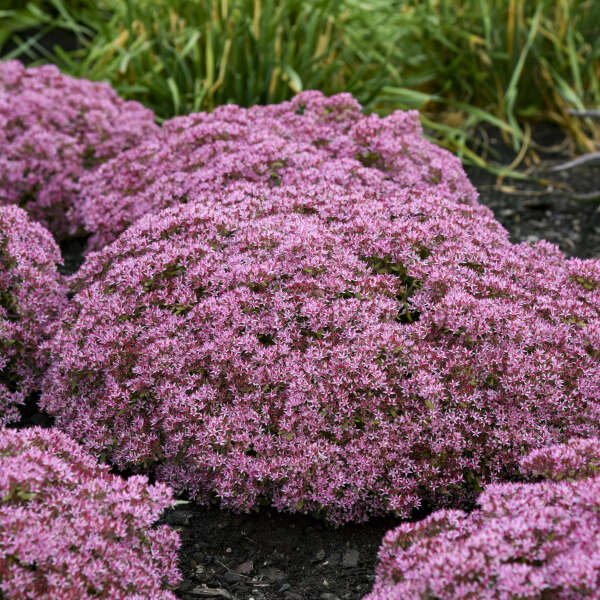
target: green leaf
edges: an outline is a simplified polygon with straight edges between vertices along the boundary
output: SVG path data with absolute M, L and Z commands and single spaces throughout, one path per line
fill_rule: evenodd
M 175 81 L 171 76 L 167 80 L 167 84 L 171 93 L 172 100 L 173 102 L 174 114 L 179 114 L 181 103 L 181 99 L 180 95 L 179 90 Z
M 300 77 L 296 71 L 290 66 L 284 66 L 284 71 L 288 76 L 290 80 L 289 83 L 290 88 L 292 89 L 294 93 L 300 93 L 303 89 L 302 81 Z

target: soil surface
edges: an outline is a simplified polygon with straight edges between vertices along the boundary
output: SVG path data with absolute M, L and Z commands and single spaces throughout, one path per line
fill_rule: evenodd
M 553 167 L 563 164 L 572 158 L 567 152 L 548 152 L 538 151 L 539 164 L 526 170 L 531 180 L 508 179 L 498 182 L 497 176 L 476 167 L 465 167 L 469 178 L 479 191 L 479 202 L 491 208 L 498 221 L 509 231 L 511 242 L 534 242 L 544 239 L 558 246 L 568 257 L 600 258 L 600 161 L 561 171 L 552 171 Z M 533 134 L 540 146 L 550 148 L 561 145 L 562 134 L 550 126 L 542 126 Z M 510 164 L 514 158 L 513 152 L 497 137 L 492 137 L 491 142 L 497 146 L 497 155 L 502 158 L 502 164 Z M 583 196 L 591 197 L 586 200 L 577 198 Z
M 184 579 L 176 594 L 183 600 L 218 598 L 233 600 L 359 600 L 372 588 L 378 547 L 385 532 L 400 522 L 396 518 L 387 518 L 335 528 L 317 520 L 304 516 L 281 514 L 265 508 L 258 513 L 238 515 L 215 508 L 205 508 L 180 500 L 176 508 L 167 512 L 162 519 L 178 530 L 182 539 L 180 565 Z M 499 186 L 496 176 L 477 168 L 467 167 L 470 179 L 480 191 L 480 202 L 490 207 L 509 233 L 513 242 L 534 242 L 544 238 L 556 244 L 569 256 L 600 259 L 600 202 L 575 200 L 574 195 L 600 190 L 600 166 L 588 166 L 558 173 L 550 172 L 552 165 L 568 161 L 568 154 L 541 155 L 541 163 L 528 174 L 542 182 L 505 179 Z M 70 240 L 62 245 L 65 261 L 65 271 L 72 272 L 81 262 L 82 240 Z M 33 402 L 24 408 L 21 427 L 36 424 L 51 426 L 51 419 L 37 412 Z M 560 134 L 546 127 L 537 136 L 538 143 L 555 143 Z M 497 138 L 496 143 L 504 164 L 510 163 L 512 154 Z
M 287 515 L 264 509 L 259 514 L 239 515 L 216 509 L 203 509 L 190 504 L 182 504 L 166 515 L 166 522 L 174 526 L 182 536 L 181 568 L 185 578 L 178 591 L 178 596 L 183 599 L 216 598 L 247 600 L 283 599 L 294 600 L 322 599 L 326 600 L 362 598 L 372 587 L 377 552 L 384 533 L 400 522 L 396 519 L 375 519 L 365 524 L 355 524 L 337 528 L 308 517 Z

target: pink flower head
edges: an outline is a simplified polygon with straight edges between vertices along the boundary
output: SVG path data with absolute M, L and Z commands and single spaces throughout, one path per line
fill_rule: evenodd
M 126 480 L 110 474 L 107 466 L 101 466 L 65 435 L 57 431 L 34 428 L 19 431 L 5 428 L 0 431 L 0 592 L 5 600 L 50 600 L 139 600 L 143 599 L 175 600 L 175 596 L 170 590 L 177 586 L 181 578 L 177 568 L 178 535 L 166 526 L 154 526 L 164 509 L 172 504 L 171 491 L 163 484 L 150 485 L 144 476 L 133 476 Z
M 91 255 L 71 283 L 75 294 L 53 343 L 52 365 L 45 379 L 42 403 L 62 428 L 94 453 L 103 452 L 119 466 L 146 470 L 204 503 L 216 496 L 225 507 L 248 511 L 266 500 L 281 510 L 317 513 L 337 523 L 393 510 L 405 516 L 425 498 L 439 507 L 472 501 L 482 485 L 516 472 L 519 456 L 531 448 L 575 436 L 598 434 L 599 363 L 591 350 L 597 342 L 598 318 L 598 261 L 570 262 L 550 243 L 512 245 L 489 209 L 448 199 L 433 189 L 386 186 L 367 194 L 326 179 L 272 187 L 260 180 L 142 217 L 114 243 Z
M 61 237 L 81 229 L 77 205 L 81 188 L 79 182 L 80 177 L 128 148 L 134 147 L 144 138 L 158 132 L 152 112 L 136 102 L 124 102 L 107 84 L 75 79 L 61 74 L 54 65 L 26 68 L 17 60 L 0 62 L 0 204 L 17 204 L 27 210 L 34 219 L 47 226 L 56 236 Z
M 386 534 L 380 552 L 374 589 L 364 600 L 423 600 L 433 598 L 452 600 L 482 599 L 507 600 L 521 598 L 542 600 L 548 598 L 562 600 L 597 599 L 600 595 L 600 476 L 591 473 L 584 467 L 579 479 L 533 483 L 511 483 L 490 485 L 478 500 L 480 508 L 469 514 L 458 511 L 440 511 L 417 523 L 407 523 Z M 522 460 L 528 472 L 535 465 L 572 465 L 592 457 L 597 464 L 600 441 L 573 439 L 569 443 L 538 449 Z
M 233 105 L 219 107 L 209 114 L 199 113 L 173 119 L 164 123 L 159 136 L 149 138 L 138 146 L 117 156 L 86 176 L 83 181 L 85 200 L 81 205 L 81 219 L 92 234 L 89 247 L 97 249 L 114 239 L 142 215 L 179 203 L 220 196 L 254 182 L 274 191 L 327 182 L 342 187 L 346 193 L 370 195 L 378 191 L 385 193 L 400 189 L 410 189 L 418 193 L 429 191 L 442 195 L 447 199 L 473 204 L 477 193 L 469 182 L 457 158 L 424 139 L 416 111 L 395 113 L 386 118 L 362 115 L 359 104 L 348 94 L 339 94 L 330 98 L 317 91 L 302 92 L 291 101 L 276 105 L 243 108 Z
M 14 206 L 0 206 L 0 426 L 19 419 L 17 406 L 23 403 L 29 393 L 40 388 L 41 378 L 48 363 L 46 344 L 56 328 L 56 322 L 66 303 L 66 289 L 57 270 L 57 264 L 62 262 L 59 250 L 50 233 L 39 224 L 31 222 L 24 210 Z

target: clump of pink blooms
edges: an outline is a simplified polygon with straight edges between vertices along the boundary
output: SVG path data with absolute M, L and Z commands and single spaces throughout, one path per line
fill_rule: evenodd
M 146 477 L 134 476 L 126 479 L 110 474 L 107 466 L 101 465 L 61 432 L 34 428 L 19 431 L 5 428 L 0 431 L 0 593 L 5 600 L 46 600 L 51 598 L 65 600 L 141 600 L 146 599 L 175 600 L 175 596 L 170 590 L 177 586 L 181 578 L 177 566 L 178 535 L 165 525 L 154 526 L 165 508 L 173 504 L 171 491 L 163 484 L 148 485 Z
M 92 235 L 89 247 L 97 249 L 114 239 L 141 216 L 181 202 L 203 201 L 208 197 L 243 188 L 246 183 L 260 182 L 266 191 L 328 181 L 350 192 L 383 193 L 400 188 L 412 189 L 420 193 L 432 191 L 452 200 L 475 203 L 476 193 L 463 171 L 459 159 L 423 138 L 417 112 L 396 112 L 386 118 L 361 114 L 361 107 L 350 94 L 342 93 L 329 98 L 316 91 L 308 91 L 283 104 L 243 108 L 233 105 L 220 106 L 210 114 L 200 113 L 175 118 L 164 123 L 159 135 L 149 137 L 138 146 L 117 156 L 86 176 L 83 181 L 85 199 L 81 206 L 81 220 Z
M 40 389 L 41 379 L 48 360 L 45 345 L 55 330 L 58 318 L 66 302 L 66 288 L 57 270 L 57 263 L 63 263 L 59 250 L 50 233 L 37 223 L 32 222 L 23 210 L 15 206 L 0 206 L 0 426 L 19 419 L 18 405 L 22 404 L 30 392 Z
M 0 204 L 16 204 L 24 208 L 37 220 L 44 224 L 58 237 L 77 232 L 82 226 L 77 208 L 80 191 L 79 179 L 85 173 L 125 150 L 136 146 L 144 137 L 157 133 L 158 127 L 154 124 L 153 113 L 136 102 L 124 102 L 109 85 L 65 76 L 53 65 L 25 68 L 18 60 L 0 62 Z
M 0 510 L 0 595 L 4 598 L 169 599 L 181 578 L 176 565 L 177 535 L 154 525 L 173 497 L 168 485 L 198 501 L 246 512 L 267 503 L 282 511 L 316 514 L 338 524 L 389 512 L 408 518 L 425 501 L 439 511 L 422 521 L 402 525 L 385 536 L 371 600 L 600 598 L 600 260 L 567 259 L 549 242 L 513 245 L 489 209 L 481 206 L 457 159 L 424 139 L 416 112 L 365 116 L 352 96 L 303 92 L 287 103 L 245 109 L 233 105 L 170 120 L 158 129 L 149 110 L 122 100 L 107 86 L 62 76 L 54 66 L 26 69 L 16 61 L 0 63 Z M 51 234 L 16 204 L 61 237 L 86 230 L 92 234 L 87 262 L 67 281 L 74 298 L 66 302 L 67 287 L 56 270 L 61 256 Z M 28 394 L 42 387 L 41 407 L 55 417 L 58 430 L 7 430 Z M 139 474 L 125 480 L 111 475 L 94 455 Z M 484 488 L 474 512 L 462 512 Z M 530 483 L 497 483 L 514 477 L 531 479 Z M 143 473 L 164 482 L 152 486 Z
M 365 600 L 428 600 L 434 598 L 449 600 L 485 599 L 504 600 L 541 600 L 545 599 L 572 600 L 600 597 L 600 473 L 600 440 L 594 439 L 571 439 L 567 443 L 536 450 L 521 461 L 521 471 L 527 475 L 542 475 L 548 480 L 538 483 L 510 483 L 490 485 L 478 500 L 479 508 L 469 514 L 459 511 L 440 511 L 417 523 L 406 523 L 387 533 L 380 550 L 375 586 Z
M 425 498 L 435 506 L 459 506 L 474 499 L 482 485 L 513 475 L 524 451 L 577 436 L 600 435 L 600 325 L 600 261 L 567 259 L 549 243 L 512 245 L 488 208 L 448 198 L 444 191 L 416 186 L 345 190 L 344 181 L 307 181 L 271 187 L 260 181 L 142 217 L 114 243 L 91 255 L 71 283 L 76 293 L 53 342 L 52 363 L 44 382 L 42 405 L 57 418 L 57 425 L 95 454 L 103 453 L 119 467 L 152 473 L 202 503 L 217 498 L 223 506 L 247 511 L 267 501 L 280 510 L 319 514 L 332 521 L 361 520 L 390 510 L 406 517 Z

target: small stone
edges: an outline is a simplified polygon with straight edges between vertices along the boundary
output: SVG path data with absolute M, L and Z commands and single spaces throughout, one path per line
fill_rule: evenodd
M 284 599 L 287 600 L 304 600 L 303 596 L 295 592 L 292 592 L 288 591 L 284 593 Z
M 261 575 L 273 582 L 277 583 L 282 582 L 287 579 L 287 574 L 281 570 L 277 568 L 273 567 L 268 567 L 260 571 Z
M 222 588 L 210 588 L 204 585 L 195 588 L 190 592 L 198 597 L 213 598 L 222 598 L 226 600 L 233 600 L 232 595 L 226 590 Z
M 185 592 L 189 591 L 194 587 L 194 583 L 191 580 L 187 579 L 183 579 L 177 589 L 180 592 Z
M 233 571 L 227 571 L 223 576 L 224 581 L 225 581 L 230 584 L 238 583 L 242 579 L 242 575 Z
M 285 583 L 281 585 L 278 591 L 281 593 L 286 591 L 290 589 L 290 587 L 291 587 L 289 583 Z
M 355 549 L 349 549 L 344 552 L 342 562 L 343 566 L 347 568 L 352 568 L 358 566 L 359 556 L 359 552 Z
M 313 562 L 319 562 L 324 560 L 326 555 L 326 554 L 324 549 L 320 549 L 315 556 L 313 560 Z
M 254 568 L 254 564 L 252 560 L 250 560 L 242 563 L 237 566 L 234 570 L 235 572 L 240 574 L 243 575 L 248 575 L 252 572 Z

